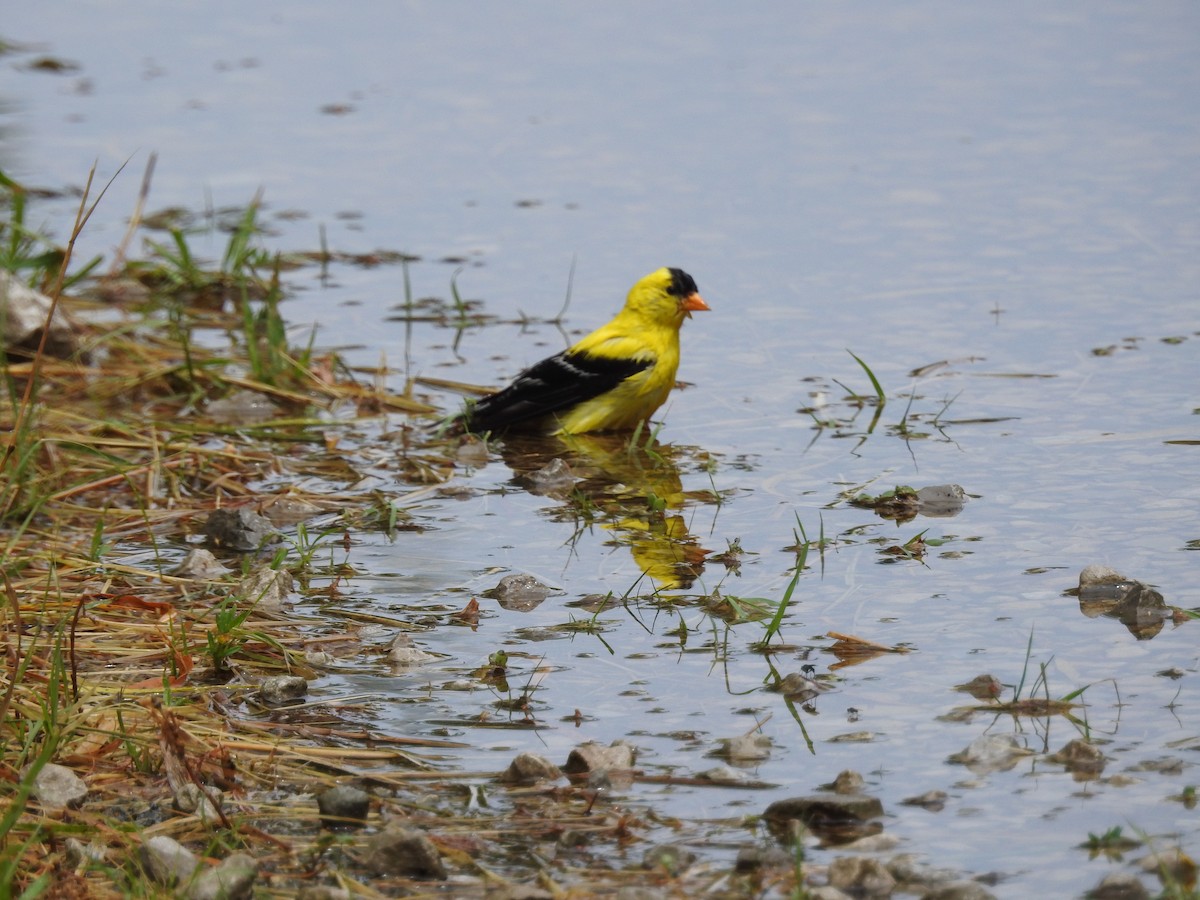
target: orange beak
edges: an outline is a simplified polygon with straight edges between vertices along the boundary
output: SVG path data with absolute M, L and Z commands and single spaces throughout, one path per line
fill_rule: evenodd
M 681 308 L 689 319 L 692 311 L 709 311 L 710 308 L 703 298 L 697 293 L 692 293 L 683 299 L 681 303 Z

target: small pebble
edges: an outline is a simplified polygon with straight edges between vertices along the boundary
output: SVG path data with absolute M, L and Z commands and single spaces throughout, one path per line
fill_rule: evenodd
M 316 798 L 322 824 L 327 828 L 343 828 L 360 827 L 366 824 L 370 806 L 371 796 L 366 792 L 351 785 L 339 785 L 322 792 Z

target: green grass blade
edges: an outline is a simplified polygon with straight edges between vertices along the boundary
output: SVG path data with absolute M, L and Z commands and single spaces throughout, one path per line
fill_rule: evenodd
M 884 405 L 886 398 L 884 391 L 879 381 L 869 366 L 858 356 L 851 351 L 847 351 L 863 369 L 870 381 L 874 389 L 880 406 Z

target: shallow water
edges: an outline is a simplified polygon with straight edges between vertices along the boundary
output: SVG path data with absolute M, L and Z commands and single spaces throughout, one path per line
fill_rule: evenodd
M 466 7 L 415 3 L 348 17 L 319 4 L 128 7 L 81 3 L 67 22 L 32 4 L 5 14 L 4 39 L 41 46 L 0 57 L 0 167 L 17 179 L 46 187 L 79 182 L 94 159 L 102 179 L 133 156 L 86 232 L 82 253 L 108 253 L 120 239 L 147 152 L 159 153 L 150 208 L 242 205 L 262 187 L 279 247 L 315 249 L 321 225 L 335 251 L 402 250 L 425 258 L 409 267 L 416 294 L 446 297 L 459 258 L 458 288 L 503 320 L 556 315 L 576 264 L 567 328 L 585 331 L 610 315 L 633 279 L 663 264 L 687 268 L 714 309 L 685 325 L 681 390 L 664 410 L 658 460 L 594 447 L 584 453 L 624 518 L 648 491 L 665 498 L 697 545 L 720 554 L 736 539 L 744 550 L 738 575 L 710 561 L 692 584 L 652 592 L 633 549 L 646 530 L 605 517 L 578 528 L 566 503 L 514 489 L 504 460 L 457 472 L 453 497 L 423 491 L 407 504 L 418 530 L 356 537 L 345 605 L 411 620 L 460 607 L 512 571 L 531 574 L 563 591 L 525 612 L 483 598 L 479 628 L 437 627 L 414 637 L 444 661 L 396 674 L 367 659 L 313 687 L 315 692 L 378 691 L 377 719 L 400 734 L 448 734 L 472 745 L 450 760 L 470 770 L 498 770 L 523 748 L 561 762 L 578 741 L 629 738 L 647 772 L 691 775 L 714 766 L 713 742 L 763 724 L 774 754 L 750 772 L 772 790 L 635 785 L 612 802 L 687 818 L 739 818 L 857 768 L 886 807 L 885 829 L 930 863 L 998 877 L 997 896 L 1076 896 L 1120 863 L 1090 860 L 1077 844 L 1118 824 L 1197 852 L 1195 814 L 1168 798 L 1196 782 L 1195 625 L 1172 626 L 1140 642 L 1115 619 L 1085 617 L 1068 589 L 1086 564 L 1103 563 L 1157 587 L 1170 605 L 1195 608 L 1196 551 L 1200 548 L 1200 304 L 1200 11 L 1186 3 L 981 6 L 933 2 L 804 8 L 774 3 L 736 12 L 720 4 Z M 496 324 L 464 331 L 417 325 L 389 321 L 404 296 L 399 267 L 340 267 L 326 283 L 301 270 L 288 317 L 363 365 L 385 358 L 406 374 L 497 384 L 565 342 L 552 325 Z M 951 687 L 986 671 L 1013 686 L 1027 668 L 1029 686 L 1040 664 L 1056 697 L 1086 686 L 1086 721 L 1110 760 L 1101 780 L 1081 784 L 1036 753 L 1006 771 L 977 775 L 946 760 L 983 734 L 1011 734 L 1040 755 L 1081 733 L 1063 718 L 944 717 L 971 700 Z M 805 712 L 762 688 L 769 661 L 751 650 L 762 624 L 727 625 L 703 609 L 701 595 L 780 598 L 790 580 L 796 528 L 834 540 L 801 577 L 780 634 L 794 648 L 769 660 L 783 674 L 808 663 L 829 674 L 831 630 L 912 649 L 836 670 L 835 687 Z M 844 489 L 959 483 L 973 497 L 958 516 L 892 524 L 840 500 Z M 535 730 L 474 727 L 480 713 L 502 722 L 491 691 L 447 691 L 502 647 L 511 654 L 514 694 L 532 677 Z M 870 364 L 890 397 L 872 434 L 837 383 L 871 393 L 848 347 Z M 754 834 L 735 825 L 689 826 L 683 834 L 719 862 Z M 552 629 L 589 616 L 568 602 L 611 591 L 630 603 L 598 614 L 603 636 Z M 922 532 L 939 542 L 922 561 L 889 561 L 878 551 Z M 940 813 L 899 804 L 932 788 L 950 794 Z M 41 52 L 80 66 L 55 75 L 25 68 Z M 813 430 L 814 390 L 842 427 Z M 415 489 L 385 468 L 370 485 L 401 495 Z M 909 372 L 943 359 L 951 364 L 915 379 Z M 906 414 L 924 438 L 897 435 Z M 1167 757 L 1183 766 L 1144 770 Z

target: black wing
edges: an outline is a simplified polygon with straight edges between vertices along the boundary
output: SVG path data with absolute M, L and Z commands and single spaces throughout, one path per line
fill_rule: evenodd
M 501 431 L 518 426 L 534 424 L 538 420 L 596 397 L 612 389 L 628 377 L 652 366 L 653 360 L 615 359 L 565 351 L 541 361 L 522 373 L 505 389 L 481 399 L 464 415 L 464 425 L 471 432 Z

